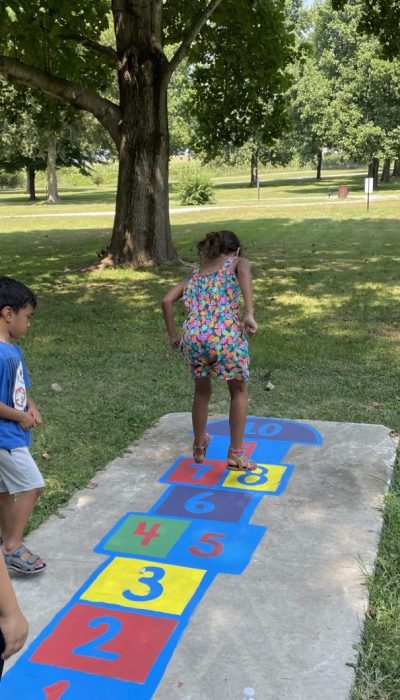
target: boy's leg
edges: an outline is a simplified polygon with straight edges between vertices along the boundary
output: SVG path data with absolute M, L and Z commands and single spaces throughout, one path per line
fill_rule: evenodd
M 38 498 L 44 487 L 44 480 L 36 464 L 27 448 L 17 448 L 9 450 L 0 449 L 0 469 L 1 473 L 0 492 L 0 525 L 2 533 L 2 541 L 3 553 L 7 556 L 14 554 L 21 546 L 25 528 Z M 41 570 L 45 568 L 45 563 L 41 560 L 24 548 L 7 561 L 7 565 L 29 573 L 33 570 Z M 21 567 L 21 560 L 28 563 Z
M 212 391 L 211 376 L 200 378 L 194 378 L 195 388 L 192 409 L 192 419 L 194 434 L 194 444 L 199 446 L 203 445 L 206 430 L 208 414 L 208 406 Z
M 39 496 L 43 489 L 37 488 L 17 494 L 0 493 L 0 524 L 2 533 L 3 547 L 3 551 L 5 555 L 10 554 L 20 547 L 22 543 L 24 530 Z M 43 568 L 44 563 L 41 559 L 37 559 L 34 564 L 34 568 L 40 569 Z M 21 555 L 22 560 L 28 560 L 31 555 L 28 550 Z
M 228 385 L 231 399 L 229 418 L 231 447 L 234 449 L 241 449 L 242 447 L 243 438 L 248 406 L 248 395 L 247 382 L 241 380 L 233 379 L 228 381 Z

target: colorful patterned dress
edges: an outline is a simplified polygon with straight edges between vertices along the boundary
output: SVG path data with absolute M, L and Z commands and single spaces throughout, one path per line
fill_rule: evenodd
M 194 270 L 184 289 L 183 298 L 187 313 L 183 326 L 183 334 L 180 348 L 194 378 L 202 378 L 211 374 L 220 379 L 227 380 L 235 379 L 249 381 L 249 362 L 248 343 L 244 336 L 242 325 L 238 317 L 239 310 L 240 288 L 236 273 L 232 268 L 233 257 L 227 259 L 221 269 L 208 273 L 200 273 L 198 265 Z

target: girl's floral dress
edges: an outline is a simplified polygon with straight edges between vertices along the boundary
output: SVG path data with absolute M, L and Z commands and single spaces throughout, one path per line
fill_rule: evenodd
M 183 326 L 183 335 L 180 347 L 193 377 L 200 378 L 213 374 L 219 379 L 228 380 L 235 379 L 249 381 L 249 362 L 248 343 L 244 336 L 242 325 L 238 317 L 239 310 L 240 288 L 236 273 L 231 267 L 234 258 L 228 258 L 220 270 L 208 273 L 200 273 L 198 265 L 194 270 L 184 289 L 183 298 L 187 313 Z

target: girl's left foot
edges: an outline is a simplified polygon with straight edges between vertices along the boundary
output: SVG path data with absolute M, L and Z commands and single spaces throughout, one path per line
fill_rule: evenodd
M 230 447 L 228 452 L 227 463 L 227 469 L 234 471 L 254 471 L 258 465 L 254 461 L 249 458 L 243 449 L 235 449 Z
M 193 458 L 195 463 L 201 463 L 204 461 L 209 444 L 211 439 L 209 434 L 205 433 L 202 445 L 196 445 L 194 441 L 193 446 Z

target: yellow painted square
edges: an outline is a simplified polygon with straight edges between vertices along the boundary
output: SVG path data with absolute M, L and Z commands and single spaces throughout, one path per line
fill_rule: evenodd
M 203 579 L 206 571 L 187 567 L 177 566 L 157 562 L 116 557 L 99 575 L 89 587 L 80 597 L 84 600 L 119 605 L 124 607 L 150 610 L 179 615 L 181 614 Z M 127 591 L 138 599 L 133 601 L 123 593 Z
M 256 470 L 249 472 L 239 471 L 230 471 L 223 483 L 223 486 L 237 489 L 241 489 L 262 492 L 275 492 L 279 487 L 282 478 L 287 468 L 285 465 L 258 464 Z

